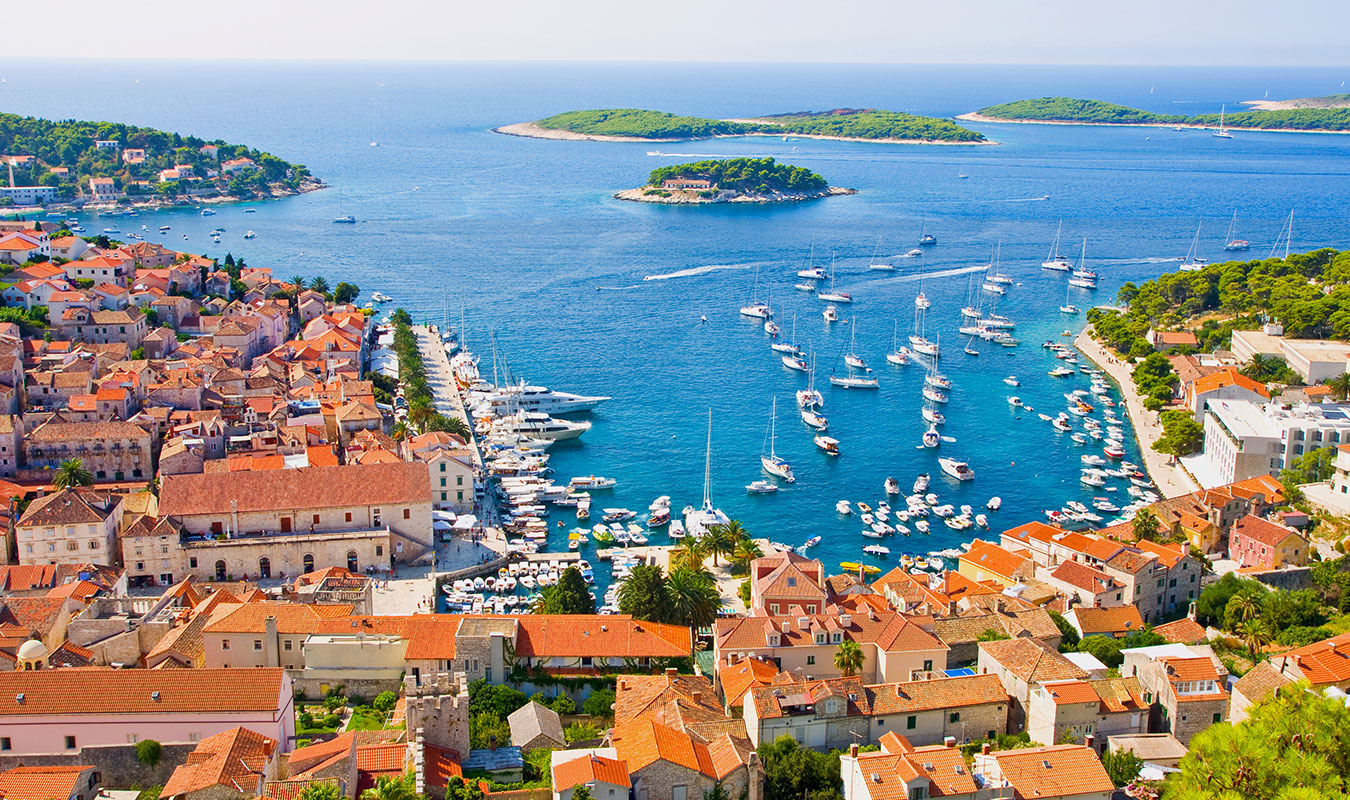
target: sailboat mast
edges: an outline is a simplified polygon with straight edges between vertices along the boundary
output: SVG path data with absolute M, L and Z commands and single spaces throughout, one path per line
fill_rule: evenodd
M 1288 232 L 1285 243 L 1285 249 L 1284 258 L 1287 260 L 1289 256 L 1292 238 L 1292 227 L 1294 212 L 1292 208 L 1288 221 Z
M 711 443 L 712 421 L 712 410 L 710 406 L 708 413 L 708 420 L 707 439 L 705 453 L 704 502 L 704 508 L 707 509 L 711 508 L 710 490 L 710 463 Z

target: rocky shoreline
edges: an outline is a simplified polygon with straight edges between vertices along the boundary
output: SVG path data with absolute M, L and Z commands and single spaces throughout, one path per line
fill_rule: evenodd
M 756 137 L 782 137 L 802 139 L 890 144 L 967 146 L 974 145 L 994 145 L 998 143 L 988 140 L 977 142 L 959 142 L 919 139 L 892 139 L 853 137 L 795 133 L 755 132 L 728 134 L 706 137 L 664 138 L 620 136 L 578 133 L 557 129 L 543 128 L 532 122 L 501 126 L 490 130 L 494 133 L 525 138 L 572 141 L 664 143 L 697 141 L 706 139 Z M 736 119 L 729 122 L 761 122 L 764 120 Z
M 674 190 L 659 190 L 667 194 L 647 193 L 657 187 L 645 186 L 639 188 L 620 191 L 612 195 L 615 199 L 638 202 L 673 205 L 688 205 L 742 203 L 755 203 L 762 204 L 799 202 L 833 196 L 857 194 L 857 190 L 843 187 L 828 187 L 823 190 L 812 192 L 772 192 L 768 194 L 743 194 L 732 191 L 719 191 L 715 197 L 703 197 L 699 192 Z
M 1021 119 L 988 117 L 975 112 L 958 115 L 956 119 L 969 122 L 989 123 L 1075 126 L 1128 127 L 1161 128 L 1181 128 L 1203 130 L 1214 130 L 1217 125 L 1191 123 L 1153 122 L 1105 122 L 1062 120 Z M 1297 129 L 1287 128 L 1264 128 L 1232 126 L 1231 121 L 1227 128 L 1231 131 L 1338 134 L 1346 134 L 1350 132 L 1345 130 Z
M 111 210 L 149 210 L 228 205 L 263 202 L 286 197 L 296 196 L 328 188 L 327 184 L 320 180 L 315 179 L 302 182 L 298 188 L 294 190 L 283 184 L 270 185 L 272 195 L 264 197 L 239 198 L 229 195 L 217 195 L 209 197 L 178 196 L 174 197 L 163 197 L 156 195 L 129 197 L 130 203 L 78 203 L 68 202 L 36 206 L 16 206 L 0 209 L 0 216 L 28 215 L 49 212 L 71 212 Z

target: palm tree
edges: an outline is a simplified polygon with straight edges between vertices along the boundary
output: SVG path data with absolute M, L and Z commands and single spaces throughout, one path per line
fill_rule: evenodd
M 861 669 L 864 663 L 865 657 L 861 647 L 854 641 L 848 638 L 840 643 L 834 656 L 834 664 L 844 678 L 856 675 Z
M 1241 372 L 1245 375 L 1255 380 L 1261 381 L 1278 370 L 1279 360 L 1274 357 L 1259 353 L 1255 353 Z
M 763 556 L 762 550 L 755 541 L 746 537 L 736 541 L 731 556 L 733 574 L 746 574 L 752 561 Z
M 313 279 L 309 284 L 309 288 L 323 294 L 327 294 L 329 290 L 329 286 L 324 278 L 320 276 Z
M 82 458 L 73 458 L 63 461 L 60 465 L 52 482 L 56 488 L 61 489 L 78 486 L 88 486 L 93 484 L 95 476 L 85 467 Z
M 289 283 L 296 287 L 296 293 L 297 295 L 304 290 L 307 284 L 307 280 L 302 276 L 298 275 L 294 275 L 289 279 Z
M 1334 397 L 1339 401 L 1345 401 L 1350 395 L 1350 372 L 1343 372 L 1327 380 L 1326 384 L 1331 391 Z
M 377 778 L 375 785 L 362 793 L 361 800 L 416 800 L 409 774 L 396 777 L 390 777 L 386 776 Z
M 741 522 L 733 519 L 728 522 L 725 527 L 728 534 L 734 542 L 740 540 L 749 538 L 749 534 Z
M 450 416 L 442 416 L 444 431 L 458 436 L 466 441 L 468 440 L 470 433 L 469 427 L 465 420 L 459 416 L 449 415 Z
M 732 553 L 735 541 L 729 531 L 729 525 L 719 525 L 709 527 L 703 539 L 704 545 L 713 558 L 713 565 L 717 567 L 719 555 Z
M 687 537 L 672 549 L 670 556 L 670 567 L 672 571 L 679 569 L 701 570 L 705 555 L 705 548 L 701 541 L 692 537 Z
M 399 421 L 394 424 L 391 432 L 392 438 L 396 441 L 401 441 L 408 438 L 409 431 L 406 421 Z
M 408 422 L 419 431 L 424 431 L 427 425 L 436 415 L 436 409 L 427 397 L 417 397 L 409 404 L 407 418 Z
M 1247 647 L 1251 656 L 1251 661 L 1255 664 L 1257 660 L 1257 654 L 1260 649 L 1271 640 L 1269 630 L 1265 624 L 1258 620 L 1247 620 L 1240 625 L 1237 632 Z
M 1261 602 L 1249 592 L 1234 595 L 1230 602 L 1240 623 L 1246 623 L 1252 621 L 1260 611 L 1262 606 Z
M 712 625 L 721 606 L 721 599 L 714 580 L 705 570 L 675 569 L 668 576 L 666 584 L 671 606 L 672 618 L 678 624 L 684 624 L 696 630 Z

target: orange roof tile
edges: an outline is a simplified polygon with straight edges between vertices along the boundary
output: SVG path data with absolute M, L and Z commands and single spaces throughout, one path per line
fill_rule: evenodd
M 1229 366 L 1220 371 L 1199 378 L 1193 382 L 1193 394 L 1199 394 L 1216 390 L 1228 386 L 1236 386 L 1249 390 L 1269 400 L 1270 394 L 1264 385 L 1241 374 L 1237 368 Z
M 0 796 L 8 800 L 65 800 L 75 794 L 88 783 L 89 777 L 84 774 L 88 771 L 93 771 L 95 767 L 87 765 L 51 765 L 47 766 L 21 766 L 0 772 Z
M 1091 748 L 1075 745 L 1058 746 L 999 751 L 992 754 L 1003 776 L 1014 788 L 1018 799 L 1071 796 L 1095 793 L 1111 794 L 1116 788 L 1102 766 L 1096 754 Z
M 201 740 L 187 758 L 186 762 L 175 769 L 161 791 L 165 799 L 218 786 L 249 796 L 255 796 L 259 789 L 269 761 L 278 744 L 275 740 L 246 728 L 238 727 Z
M 558 764 L 552 768 L 553 788 L 555 792 L 565 791 L 578 785 L 595 781 L 625 787 L 631 786 L 627 766 L 625 762 L 592 754 Z
M 1070 611 L 1075 617 L 1083 636 L 1099 634 L 1118 635 L 1141 629 L 1144 624 L 1138 608 L 1132 604 L 1118 607 L 1104 608 L 1075 607 Z
M 284 670 L 272 668 L 249 669 L 199 669 L 165 672 L 103 668 L 79 668 L 46 671 L 20 672 L 0 672 L 0 717 L 36 715 L 99 715 L 115 713 L 166 714 L 203 714 L 217 712 L 274 711 L 289 698 L 280 697 Z

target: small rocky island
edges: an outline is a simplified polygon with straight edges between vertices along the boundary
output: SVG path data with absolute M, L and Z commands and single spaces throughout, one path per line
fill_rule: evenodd
M 730 158 L 661 167 L 651 172 L 645 186 L 616 193 L 615 198 L 628 201 L 670 204 L 765 203 L 796 202 L 835 195 L 855 194 L 857 190 L 830 186 L 824 177 L 806 168 L 776 163 L 774 158 Z

